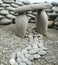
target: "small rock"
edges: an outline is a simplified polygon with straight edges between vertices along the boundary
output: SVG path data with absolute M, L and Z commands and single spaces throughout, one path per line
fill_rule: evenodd
M 6 10 L 13 11 L 16 9 L 13 7 L 6 7 Z
M 8 14 L 5 16 L 11 19 L 15 19 L 17 17 L 11 14 Z
M 22 62 L 24 62 L 28 65 L 32 65 L 32 62 L 26 58 L 21 59 L 24 61 Z
M 33 36 L 30 32 L 28 39 L 30 43 L 33 43 Z
M 11 3 L 11 6 L 17 8 L 19 6 L 17 4 L 13 3 Z
M 18 65 L 26 65 L 26 63 L 22 62 Z
M 4 18 L 4 16 L 2 15 L 0 15 L 0 19 Z
M 18 52 L 17 53 L 17 58 L 24 58 L 24 56 L 20 51 Z
M 0 13 L 1 14 L 5 15 L 9 13 L 8 12 L 7 10 L 1 10 Z
M 13 59 L 13 58 L 9 60 L 10 65 L 15 65 L 16 62 L 15 59 Z
M 23 54 L 27 54 L 28 52 L 28 50 L 27 49 L 23 49 L 22 52 Z
M 12 19 L 4 18 L 0 20 L 0 24 L 3 25 L 12 23 Z
M 29 60 L 28 60 L 24 62 L 28 65 L 32 65 L 32 62 Z
M 24 49 L 27 49 L 28 51 L 32 49 L 31 45 L 29 45 L 29 46 Z
M 34 59 L 39 59 L 41 56 L 38 54 L 34 54 L 33 57 L 34 55 Z
M 25 54 L 25 57 L 32 61 L 33 59 L 34 61 L 34 59 L 33 55 L 27 54 Z
M 38 52 L 39 48 L 34 49 L 30 50 L 30 52 L 28 53 L 32 54 L 36 54 Z
M 2 62 L 0 65 L 4 65 Z
M 17 58 L 17 63 L 21 63 L 22 61 L 22 59 L 21 58 Z
M 35 42 L 35 45 L 34 43 L 32 47 L 36 49 L 37 47 L 38 49 L 38 46 Z
M 16 61 L 14 65 L 18 65 L 18 63 Z
M 10 57 L 11 58 L 15 59 L 16 57 L 16 53 L 15 52 L 11 54 Z
M 38 52 L 39 55 L 44 55 L 48 52 L 44 51 L 41 47 Z

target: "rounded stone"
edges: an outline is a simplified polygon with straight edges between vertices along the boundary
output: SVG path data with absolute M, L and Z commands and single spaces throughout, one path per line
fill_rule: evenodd
M 4 16 L 2 15 L 0 15 L 0 19 L 4 18 Z
M 47 33 L 48 25 L 48 19 L 47 15 L 45 11 L 40 11 L 42 12 L 38 12 L 36 19 L 36 31 L 41 34 L 44 35 L 48 34 Z
M 11 58 L 16 59 L 16 53 L 15 52 L 11 54 L 10 57 Z
M 28 19 L 26 15 L 24 14 L 17 16 L 15 21 L 16 23 L 16 28 L 15 28 L 17 36 L 21 37 L 25 37 L 27 31 L 28 25 Z
M 23 54 L 27 54 L 28 52 L 28 50 L 27 49 L 23 49 L 22 52 Z
M 0 0 L 0 4 L 4 3 L 2 2 L 4 1 Z
M 34 59 L 39 59 L 41 56 L 38 54 L 34 54 L 33 57 L 34 55 Z
M 15 59 L 13 59 L 13 58 L 9 60 L 10 65 L 15 65 L 16 62 Z
M 44 51 L 41 47 L 38 52 L 38 54 L 42 56 L 42 55 L 46 55 L 47 53 L 48 52 Z
M 35 43 L 31 46 L 35 49 L 38 48 L 37 42 L 34 42 Z
M 4 15 L 8 14 L 8 11 L 6 10 L 2 10 L 1 9 L 0 14 Z
M 17 63 L 21 63 L 22 61 L 22 59 L 21 58 L 17 58 Z
M 38 52 L 39 48 L 34 49 L 30 50 L 30 52 L 28 53 L 32 54 L 36 54 Z
M 23 61 L 24 62 L 28 65 L 32 65 L 32 63 L 29 59 L 25 58 L 22 59 Z
M 11 14 L 8 14 L 5 16 L 11 19 L 15 19 L 17 17 Z
M 22 52 L 18 51 L 20 52 L 17 52 L 17 58 L 22 58 L 20 59 L 24 58 L 24 54 L 23 56 Z
M 25 57 L 32 61 L 33 59 L 34 61 L 34 59 L 33 55 L 27 54 L 25 54 Z
M 13 3 L 11 3 L 11 6 L 17 8 L 19 6 L 17 4 Z
M 26 65 L 26 63 L 22 62 L 20 62 L 19 65 Z
M 0 20 L 0 25 L 4 25 L 12 23 L 12 20 L 7 18 L 4 18 Z
M 0 5 L 4 7 L 9 7 L 11 5 L 7 4 L 3 3 L 3 4 Z
M 6 7 L 6 10 L 13 11 L 16 9 L 13 7 Z
M 48 26 L 49 28 L 53 27 L 54 23 L 54 21 L 48 21 Z

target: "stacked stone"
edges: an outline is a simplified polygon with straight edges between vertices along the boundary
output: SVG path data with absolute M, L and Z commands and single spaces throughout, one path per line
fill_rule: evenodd
M 55 25 L 56 26 L 58 25 L 58 22 L 55 22 L 58 16 L 58 3 L 53 2 L 51 3 L 52 6 L 51 8 L 44 9 L 44 10 L 47 14 L 48 15 L 48 26 L 50 28 L 53 27 Z M 35 17 L 36 17 L 37 13 L 36 11 L 33 11 L 28 13 L 29 21 L 30 23 L 35 23 L 36 21 L 35 21 Z M 33 4 L 38 4 L 38 3 L 33 3 Z M 46 2 L 47 3 L 47 2 Z M 40 3 L 39 3 L 40 4 Z
M 1 0 L 0 5 L 0 25 L 3 24 L 9 24 L 13 22 L 13 20 L 14 22 L 17 14 L 14 13 L 15 8 L 16 8 L 23 5 L 23 3 L 19 2 L 10 1 L 6 0 L 8 1 L 4 0 L 3 3 Z
M 10 60 L 9 61 L 10 65 L 32 65 L 32 61 L 35 60 L 37 60 L 41 58 L 41 56 L 46 55 L 47 51 L 47 49 L 44 45 L 44 43 L 43 36 L 39 34 L 40 35 L 34 35 L 34 36 L 30 33 L 28 37 L 28 44 L 26 48 L 22 49 L 23 50 L 18 49 L 13 53 L 10 55 Z
M 57 23 L 56 25 L 55 22 L 56 24 L 55 19 L 57 19 L 58 15 L 58 3 L 54 2 L 50 3 L 52 4 L 52 7 L 49 9 L 47 9 L 45 10 L 48 16 L 49 20 L 48 24 L 49 22 L 48 27 L 53 27 L 55 25 L 56 27 Z

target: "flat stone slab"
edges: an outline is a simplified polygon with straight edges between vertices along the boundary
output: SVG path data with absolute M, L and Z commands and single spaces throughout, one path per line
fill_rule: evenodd
M 41 9 L 50 8 L 51 6 L 51 4 L 47 3 L 48 4 L 43 3 L 41 4 L 33 4 L 29 5 L 21 6 L 15 9 L 14 12 L 17 13 L 29 11 Z

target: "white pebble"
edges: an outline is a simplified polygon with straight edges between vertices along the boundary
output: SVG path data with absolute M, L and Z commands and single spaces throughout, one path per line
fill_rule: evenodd
M 25 56 L 20 52 L 21 51 L 17 52 L 17 58 L 23 58 Z
M 35 42 L 35 45 L 34 43 L 32 47 L 36 49 L 37 47 L 38 49 L 38 46 Z
M 38 54 L 34 54 L 33 57 L 34 55 L 34 59 L 39 59 L 41 56 Z
M 34 54 L 38 52 L 39 48 L 34 49 L 30 50 L 29 54 L 30 52 L 30 54 Z
M 26 63 L 22 62 L 18 65 L 26 65 Z
M 17 63 L 21 63 L 22 61 L 22 59 L 21 58 L 17 58 Z
M 14 60 L 13 58 L 9 60 L 10 65 L 14 65 L 16 63 L 15 58 Z
M 23 54 L 27 54 L 28 52 L 28 50 L 27 49 L 23 49 L 22 52 Z
M 10 57 L 10 58 L 14 58 L 15 60 L 16 56 L 16 53 L 15 52 L 11 54 Z
M 45 55 L 47 52 L 41 48 L 40 48 L 38 52 L 39 55 Z
M 23 61 L 24 62 L 28 65 L 32 65 L 32 62 L 26 58 L 24 58 Z
M 34 59 L 33 55 L 27 54 L 25 54 L 25 57 L 32 61 L 33 59 L 34 61 Z

